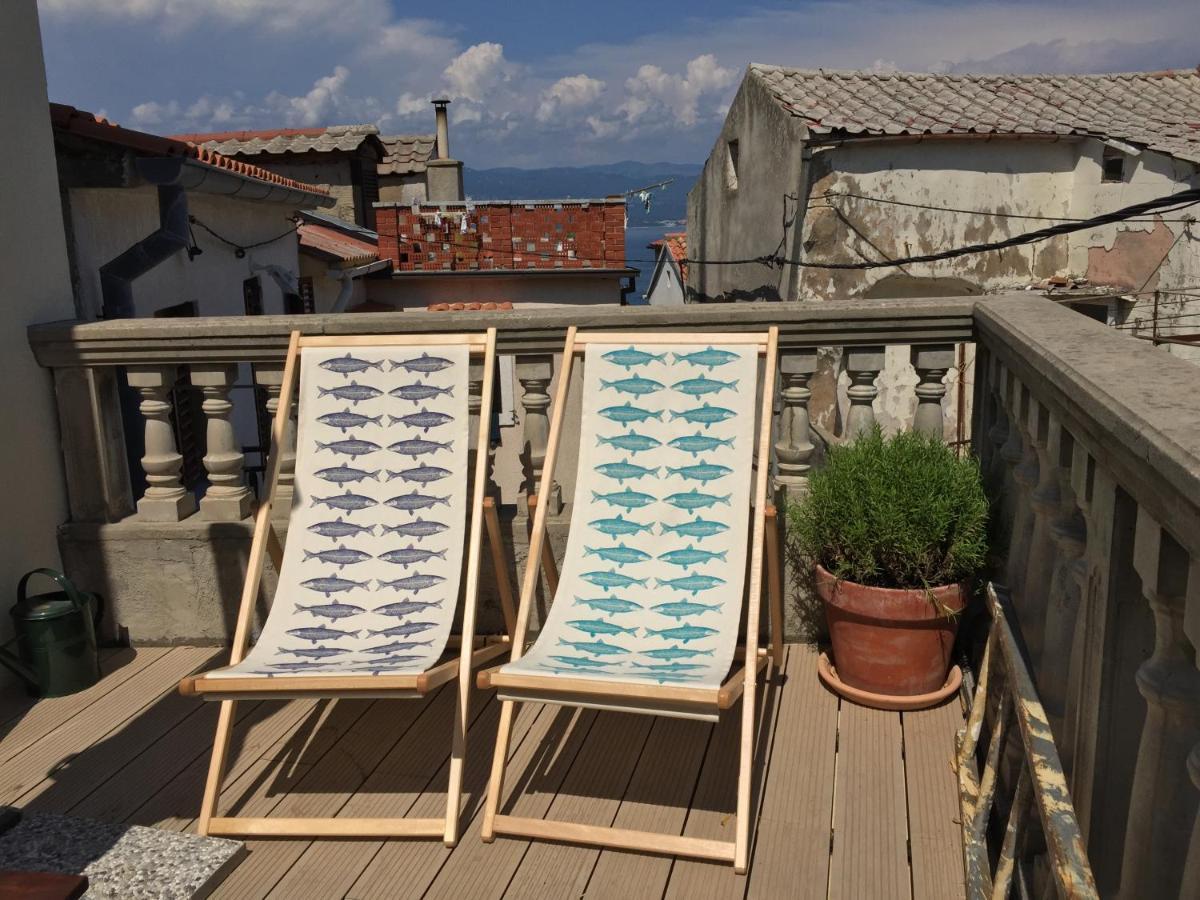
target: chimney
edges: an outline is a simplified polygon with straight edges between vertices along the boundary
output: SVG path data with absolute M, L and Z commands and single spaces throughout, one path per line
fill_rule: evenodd
M 441 98 L 431 101 L 435 109 L 436 125 L 436 143 L 435 158 L 427 163 L 426 179 L 426 191 L 429 202 L 463 201 L 464 197 L 462 162 L 450 158 L 448 140 L 448 121 L 447 108 L 450 99 Z

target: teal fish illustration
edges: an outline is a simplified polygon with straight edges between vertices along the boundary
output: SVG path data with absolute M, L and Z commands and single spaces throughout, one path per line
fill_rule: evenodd
M 646 586 L 648 578 L 638 579 L 612 571 L 595 571 L 582 574 L 583 579 L 599 587 L 611 589 L 625 587 L 632 585 Z
M 582 605 L 592 609 L 611 614 L 616 614 L 645 609 L 640 604 L 624 599 L 603 597 L 599 598 L 587 599 L 576 597 L 574 601 L 575 605 Z
M 629 347 L 622 349 L 614 350 L 602 354 L 602 358 L 609 362 L 627 369 L 653 361 L 664 362 L 667 353 L 654 354 Z
M 685 435 L 670 440 L 669 445 L 677 449 L 690 453 L 695 456 L 702 452 L 709 451 L 721 446 L 733 447 L 734 438 L 722 439 L 697 433 L 692 435 Z
M 568 625 L 591 636 L 602 634 L 614 635 L 619 634 L 637 635 L 637 627 L 625 627 L 603 620 L 572 620 L 567 622 Z
M 714 656 L 714 649 L 703 650 L 698 648 L 692 649 L 676 646 L 656 649 L 639 651 L 642 655 L 658 659 L 670 660 L 677 659 L 689 659 L 701 655 Z
M 651 394 L 663 389 L 664 385 L 657 381 L 639 376 L 633 376 L 623 379 L 612 381 L 601 380 L 601 389 L 611 388 L 619 392 L 626 393 L 637 396 Z
M 738 354 L 725 350 L 718 350 L 710 346 L 705 349 L 684 354 L 676 353 L 672 354 L 676 363 L 685 362 L 711 369 L 728 364 L 738 358 Z
M 594 529 L 613 538 L 624 535 L 637 535 L 643 531 L 650 532 L 652 528 L 652 524 L 633 521 L 618 515 L 617 517 L 593 520 L 588 524 Z
M 679 601 L 655 605 L 652 609 L 662 615 L 679 620 L 689 616 L 698 615 L 702 613 L 720 610 L 722 604 L 704 604 L 687 601 Z
M 611 661 L 586 657 L 575 657 L 554 655 L 549 658 L 568 666 L 586 668 L 590 668 L 603 667 L 609 665 Z
M 619 567 L 628 564 L 642 562 L 650 558 L 650 554 L 635 548 L 626 547 L 623 543 L 616 547 L 604 548 L 595 548 L 585 547 L 585 556 L 594 555 L 608 562 L 615 562 Z
M 558 644 L 564 646 L 568 646 L 579 652 L 589 653 L 595 656 L 601 656 L 622 655 L 630 652 L 627 648 L 607 643 L 602 640 L 587 642 L 574 642 L 559 638 Z
M 662 421 L 662 411 L 652 411 L 632 406 L 628 401 L 624 404 L 600 409 L 599 414 L 612 421 L 624 424 L 638 423 L 652 418 L 658 421 Z
M 692 510 L 710 507 L 717 503 L 721 503 L 725 505 L 730 505 L 731 494 L 720 496 L 700 492 L 694 488 L 690 491 L 677 493 L 664 498 L 665 502 L 679 509 L 686 510 Z
M 716 576 L 704 575 L 687 575 L 672 579 L 655 579 L 656 587 L 667 587 L 684 592 L 689 592 L 694 595 L 701 591 L 708 590 L 724 584 L 725 580 Z
M 737 415 L 734 411 L 726 408 L 710 406 L 706 401 L 701 407 L 680 411 L 670 410 L 670 422 L 680 418 L 692 424 L 701 424 L 706 428 L 713 424 L 724 421 Z
M 693 640 L 701 639 L 717 633 L 717 629 L 702 626 L 690 625 L 681 625 L 659 630 L 644 628 L 644 636 L 656 636 L 688 643 Z
M 716 393 L 724 389 L 728 389 L 737 392 L 737 380 L 725 382 L 701 376 L 695 378 L 687 379 L 674 383 L 672 389 L 682 393 L 694 396 L 699 396 L 710 393 Z
M 622 481 L 630 479 L 636 479 L 647 476 L 657 476 L 661 467 L 648 468 L 626 461 L 610 463 L 597 466 L 595 470 L 618 481 Z
M 685 568 L 705 563 L 715 559 L 726 561 L 727 551 L 710 551 L 698 549 L 690 545 L 683 549 L 678 549 L 666 552 L 655 557 L 660 561 Z
M 680 672 L 708 668 L 705 664 L 674 662 L 655 664 L 648 664 L 633 662 L 632 666 L 658 672 Z
M 645 493 L 627 489 L 621 491 L 604 494 L 593 491 L 592 498 L 594 502 L 602 501 L 614 506 L 630 509 L 642 508 L 654 502 L 657 498 Z
M 729 527 L 726 523 L 712 520 L 695 519 L 678 525 L 660 524 L 660 534 L 674 533 L 683 536 L 694 537 L 701 539 L 727 531 Z
M 708 463 L 698 464 L 680 467 L 667 467 L 668 475 L 678 475 L 686 479 L 699 481 L 703 484 L 723 477 L 731 473 L 732 469 L 726 466 Z
M 635 453 L 660 447 L 662 442 L 653 437 L 635 432 L 609 437 L 598 436 L 598 442 Z

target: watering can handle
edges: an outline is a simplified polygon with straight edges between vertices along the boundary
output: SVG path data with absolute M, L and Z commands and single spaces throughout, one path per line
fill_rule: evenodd
M 19 604 L 24 604 L 27 597 L 27 582 L 35 575 L 43 575 L 55 581 L 67 595 L 73 605 L 87 614 L 89 606 L 74 585 L 64 574 L 48 568 L 39 568 L 26 573 L 19 582 L 17 592 L 17 599 Z

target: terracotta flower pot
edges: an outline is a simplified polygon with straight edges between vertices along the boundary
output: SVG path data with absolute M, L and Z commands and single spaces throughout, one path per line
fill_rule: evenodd
M 877 694 L 908 696 L 934 693 L 945 685 L 958 623 L 957 613 L 964 607 L 967 595 L 966 584 L 945 585 L 930 589 L 887 589 L 837 579 L 819 564 L 816 569 L 816 589 L 824 604 L 838 679 L 851 687 Z

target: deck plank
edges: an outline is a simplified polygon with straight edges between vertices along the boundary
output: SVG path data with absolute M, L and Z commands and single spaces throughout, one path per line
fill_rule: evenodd
M 913 893 L 914 897 L 932 900 L 959 900 L 965 896 L 962 852 L 959 842 L 947 840 L 947 836 L 959 828 L 959 799 L 954 766 L 953 735 L 964 721 L 959 700 L 955 699 L 934 709 L 902 713 L 901 718 L 904 738 Z
M 796 645 L 789 647 L 785 667 L 786 681 L 781 689 L 772 756 L 762 800 L 754 862 L 749 874 L 748 897 L 763 900 L 779 897 L 808 898 L 826 897 L 837 733 L 838 699 L 820 684 L 816 670 L 818 651 L 814 646 Z
M 899 713 L 871 710 L 842 700 L 839 715 L 839 746 L 835 772 L 833 838 L 828 896 L 834 900 L 856 900 L 867 896 L 879 900 L 908 900 L 911 894 L 907 844 L 906 806 L 901 726 Z

